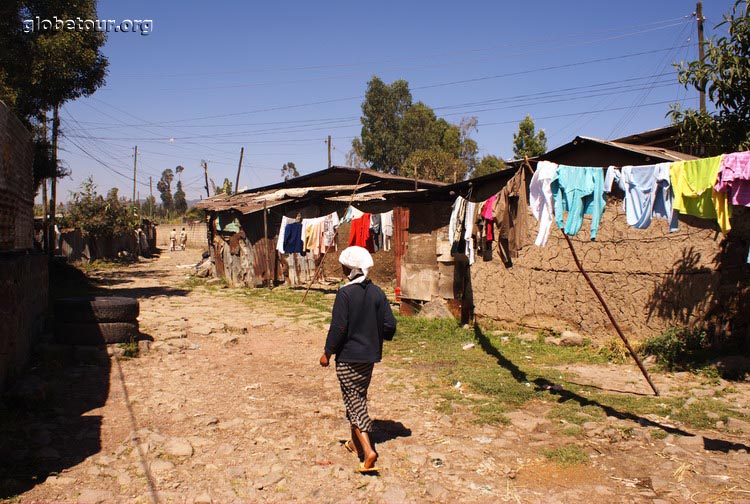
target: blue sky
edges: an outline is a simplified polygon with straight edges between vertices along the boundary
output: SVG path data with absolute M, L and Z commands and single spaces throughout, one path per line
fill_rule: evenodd
M 409 82 L 415 102 L 420 99 L 452 123 L 464 117 L 478 116 L 479 130 L 473 134 L 482 154 L 512 158 L 512 136 L 527 113 L 548 136 L 548 148 L 553 148 L 579 135 L 610 139 L 666 125 L 670 101 L 697 108 L 697 95 L 678 84 L 672 62 L 697 59 L 695 1 L 673 0 L 614 2 L 603 1 L 467 2 L 418 1 L 340 2 L 171 2 L 99 0 L 99 19 L 153 19 L 152 33 L 109 33 L 104 51 L 110 62 L 107 84 L 92 96 L 64 105 L 62 117 L 63 132 L 60 155 L 73 174 L 59 184 L 59 198 L 66 199 L 91 174 L 102 192 L 118 186 L 122 195 L 132 195 L 133 145 L 139 148 L 137 193 L 144 199 L 149 192 L 148 177 L 157 180 L 164 169 L 185 166 L 182 177 L 189 200 L 205 195 L 201 159 L 208 159 L 209 175 L 219 186 L 226 176 L 234 183 L 241 146 L 246 149 L 239 186 L 255 187 L 280 181 L 280 166 L 292 160 L 302 174 L 324 169 L 327 162 L 326 135 L 333 136 L 333 163 L 343 165 L 353 137 L 360 134 L 360 107 L 367 81 L 375 74 L 388 83 L 401 77 Z M 734 0 L 709 0 L 703 3 L 707 36 L 730 9 Z

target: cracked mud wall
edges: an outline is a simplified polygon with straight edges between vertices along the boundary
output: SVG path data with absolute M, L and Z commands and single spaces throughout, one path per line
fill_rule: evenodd
M 747 333 L 748 292 L 748 267 L 745 263 L 749 238 L 746 209 L 737 209 L 733 222 L 735 228 L 727 241 L 710 222 L 689 217 L 682 218 L 677 232 L 669 233 L 667 221 L 656 219 L 646 231 L 630 228 L 626 223 L 621 200 L 610 197 L 600 225 L 597 242 L 589 241 L 590 219 L 586 217 L 581 231 L 571 239 L 579 258 L 627 336 L 637 341 L 671 327 L 695 324 L 718 315 L 721 320 L 713 324 L 716 331 Z M 491 261 L 484 262 L 480 257 L 471 269 L 471 276 L 475 314 L 505 322 L 536 328 L 577 331 L 596 340 L 608 340 L 616 334 L 602 307 L 578 270 L 560 230 L 554 227 L 545 249 L 534 245 L 537 229 L 536 221 L 532 217 L 527 243 L 509 269 L 504 266 L 495 250 Z

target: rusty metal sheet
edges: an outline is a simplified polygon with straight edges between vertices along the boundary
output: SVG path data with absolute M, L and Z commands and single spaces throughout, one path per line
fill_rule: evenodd
M 436 266 L 437 261 L 436 256 L 436 245 L 435 236 L 431 234 L 410 234 L 407 243 L 407 248 L 405 260 L 405 264 L 416 264 L 432 266 Z
M 424 265 L 414 264 L 404 264 L 402 267 L 402 277 L 401 298 L 425 301 L 430 301 L 439 294 L 438 284 L 439 280 L 439 273 L 437 267 L 429 268 Z
M 463 294 L 464 277 L 466 268 L 465 263 L 459 262 L 452 262 L 450 263 L 438 263 L 438 270 L 439 274 L 438 285 L 438 295 L 442 298 L 448 300 L 457 299 L 461 299 Z

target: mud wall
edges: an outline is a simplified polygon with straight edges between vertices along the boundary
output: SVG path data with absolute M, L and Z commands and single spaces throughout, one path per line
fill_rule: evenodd
M 608 201 L 595 243 L 589 240 L 589 220 L 587 216 L 579 234 L 571 239 L 578 255 L 626 335 L 636 340 L 661 332 L 668 327 L 694 324 L 709 319 L 716 332 L 727 338 L 733 335 L 750 339 L 748 328 L 749 299 L 747 254 L 750 237 L 747 209 L 739 208 L 734 213 L 732 232 L 726 240 L 711 222 L 687 217 L 681 220 L 678 231 L 670 233 L 666 220 L 655 220 L 647 230 L 632 229 L 626 223 L 621 200 L 612 196 Z M 554 227 L 545 249 L 533 245 L 537 230 L 536 221 L 530 216 L 531 226 L 528 233 L 528 244 L 509 268 L 505 268 L 495 249 L 491 261 L 479 260 L 471 267 L 471 287 L 476 314 L 506 322 L 535 328 L 572 329 L 599 341 L 616 335 L 602 308 L 577 268 L 561 232 Z

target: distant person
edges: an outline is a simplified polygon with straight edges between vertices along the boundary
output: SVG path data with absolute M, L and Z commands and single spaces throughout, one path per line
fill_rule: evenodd
M 370 438 L 373 423 L 369 416 L 367 408 L 367 395 L 375 363 L 381 361 L 383 341 L 392 339 L 396 329 L 396 322 L 389 303 L 383 291 L 366 277 L 373 264 L 372 256 L 364 247 L 350 246 L 341 253 L 339 260 L 349 281 L 337 292 L 332 311 L 332 318 L 323 353 L 319 361 L 321 366 L 328 367 L 331 355 L 336 355 L 336 370 L 351 431 L 351 438 L 343 445 L 350 451 L 357 454 L 361 461 L 358 469 L 360 473 L 371 473 L 379 471 L 375 465 L 378 455 L 372 445 Z
M 175 228 L 174 227 L 171 231 L 169 236 L 170 240 L 170 251 L 175 251 L 176 247 L 177 233 Z
M 187 234 L 185 228 L 183 227 L 180 233 L 179 238 L 179 242 L 181 250 L 186 250 L 187 238 Z

